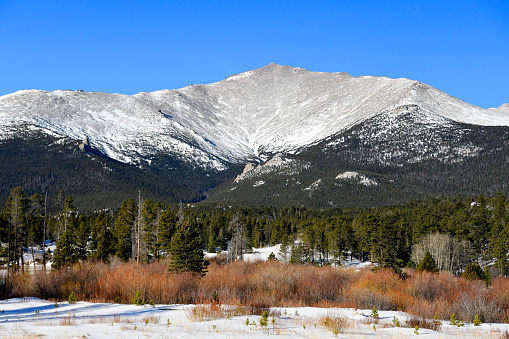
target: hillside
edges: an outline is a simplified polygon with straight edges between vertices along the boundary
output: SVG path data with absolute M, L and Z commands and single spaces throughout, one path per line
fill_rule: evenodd
M 181 89 L 129 95 L 63 90 L 51 92 L 26 90 L 0 97 L 0 154 L 4 161 L 0 167 L 2 178 L 0 197 L 5 198 L 10 188 L 20 184 L 29 192 L 61 189 L 90 201 L 88 205 L 101 207 L 108 198 L 99 198 L 95 193 L 101 191 L 107 197 L 117 192 L 124 196 L 140 189 L 147 195 L 170 201 L 198 201 L 208 196 L 212 200 L 242 203 L 309 204 L 315 206 L 345 206 L 345 195 L 352 196 L 347 204 L 376 205 L 428 196 L 501 191 L 508 191 L 500 178 L 505 175 L 506 135 L 509 124 L 509 105 L 505 104 L 498 108 L 484 109 L 469 104 L 415 80 L 368 76 L 354 77 L 344 73 L 311 72 L 301 68 L 271 64 L 265 67 L 235 75 L 210 85 L 191 85 Z M 264 164 L 278 154 L 276 161 L 249 173 L 250 183 L 232 182 L 246 164 L 250 164 L 247 169 Z M 107 184 L 87 177 L 103 177 L 104 168 L 114 168 L 110 173 L 126 172 L 107 180 Z M 51 170 L 43 161 L 51 161 Z M 358 186 L 354 180 L 365 182 Z

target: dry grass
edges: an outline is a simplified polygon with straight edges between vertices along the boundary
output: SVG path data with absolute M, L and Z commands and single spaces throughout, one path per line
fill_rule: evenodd
M 331 313 L 329 313 L 325 316 L 323 316 L 318 319 L 318 324 L 335 335 L 337 336 L 339 334 L 344 332 L 344 331 L 348 326 L 348 320 L 347 318 L 343 316 L 339 316 Z
M 130 317 L 118 315 L 113 315 L 115 316 L 99 316 L 92 318 L 88 320 L 88 323 L 93 324 L 115 323 L 130 324 L 135 323 L 139 323 L 141 322 L 139 318 L 134 317 Z
M 219 304 L 212 304 L 208 305 L 196 305 L 186 312 L 189 320 L 193 322 L 200 322 L 213 320 L 222 318 L 226 317 L 226 313 L 223 310 Z
M 509 331 L 505 330 L 507 331 L 501 333 L 499 337 L 501 339 L 509 339 Z
M 61 318 L 59 322 L 59 325 L 62 326 L 74 326 L 76 322 L 76 318 L 75 314 L 65 317 Z
M 142 322 L 146 324 L 159 324 L 160 322 L 160 317 L 152 315 L 147 315 L 149 316 L 145 316 L 142 318 Z
M 441 322 L 434 321 L 430 319 L 427 319 L 423 317 L 416 317 L 414 316 L 405 321 L 406 325 L 405 327 L 415 328 L 417 326 L 420 328 L 430 329 L 439 333 L 442 327 L 442 326 Z
M 0 294 L 7 297 L 18 297 L 31 296 L 61 301 L 66 301 L 73 290 L 79 300 L 98 302 L 112 302 L 117 299 L 122 303 L 129 303 L 138 290 L 146 301 L 152 300 L 158 304 L 200 304 L 191 316 L 197 319 L 204 318 L 257 314 L 272 307 L 297 307 L 304 306 L 327 307 L 345 307 L 402 311 L 411 313 L 417 318 L 432 319 L 436 312 L 441 319 L 448 319 L 453 312 L 462 320 L 469 323 L 477 313 L 483 322 L 509 323 L 509 279 L 496 277 L 488 288 L 482 283 L 443 273 L 437 274 L 407 270 L 408 278 L 403 280 L 391 270 L 381 269 L 373 272 L 368 269 L 360 271 L 330 267 L 317 267 L 302 265 L 289 265 L 275 261 L 249 263 L 241 261 L 222 265 L 212 262 L 203 278 L 192 274 L 168 274 L 166 262 L 148 264 L 124 263 L 116 261 L 110 264 L 87 262 L 65 269 L 47 273 L 21 274 L 14 275 L 9 285 L 0 277 Z M 219 300 L 214 301 L 220 305 L 238 305 L 229 307 L 208 305 L 216 292 Z

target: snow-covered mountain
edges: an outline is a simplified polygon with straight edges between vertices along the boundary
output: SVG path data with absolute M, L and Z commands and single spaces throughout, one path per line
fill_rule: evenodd
M 195 177 L 206 178 L 203 184 L 196 184 L 193 189 L 201 195 L 208 189 L 226 181 L 227 185 L 217 191 L 223 200 L 228 200 L 229 192 L 237 194 L 246 188 L 267 191 L 265 195 L 280 199 L 274 191 L 292 188 L 309 197 L 328 184 L 329 191 L 348 182 L 370 183 L 370 189 L 388 191 L 382 180 L 373 176 L 381 167 L 406 168 L 433 161 L 432 167 L 438 164 L 477 163 L 481 157 L 503 151 L 499 156 L 509 159 L 505 149 L 509 127 L 509 103 L 496 108 L 484 109 L 469 104 L 425 84 L 404 78 L 397 79 L 369 76 L 354 77 L 344 73 L 311 72 L 301 68 L 271 64 L 262 68 L 231 76 L 224 80 L 206 85 L 193 85 L 180 89 L 128 95 L 64 90 L 53 91 L 25 90 L 0 97 L 0 154 L 6 142 L 15 138 L 38 138 L 38 152 L 50 149 L 44 142 L 64 145 L 69 152 L 76 153 L 76 144 L 83 142 L 94 156 L 103 156 L 143 170 L 152 167 L 152 187 L 157 187 L 157 180 L 170 180 L 180 187 L 188 187 L 186 180 L 192 180 L 182 172 L 194 169 Z M 124 174 L 123 182 L 128 182 L 133 175 L 111 163 L 103 163 L 101 167 Z M 496 180 L 490 184 L 490 192 L 500 186 Z M 478 192 L 465 186 L 460 192 Z M 134 184 L 143 182 L 143 172 Z M 404 190 L 412 190 L 407 179 Z M 28 143 L 23 149 L 30 149 L 34 143 Z M 10 153 L 6 151 L 3 156 L 8 159 Z M 387 178 L 388 183 L 398 182 Z
M 422 114 L 472 124 L 492 126 L 509 126 L 509 112 L 507 103 L 496 109 L 486 110 L 461 101 L 425 84 L 404 78 L 398 79 L 368 76 L 354 77 L 344 73 L 311 72 L 301 68 L 271 64 L 265 67 L 239 74 L 209 85 L 193 85 L 177 90 L 165 90 L 148 93 L 143 92 L 132 96 L 115 94 L 62 90 L 51 92 L 36 90 L 26 90 L 0 97 L 0 127 L 11 127 L 23 124 L 38 126 L 52 132 L 78 140 L 88 138 L 93 148 L 118 161 L 135 164 L 155 153 L 169 153 L 208 168 L 225 169 L 228 163 L 240 163 L 267 159 L 263 155 L 281 152 L 294 153 L 370 118 L 382 114 L 397 114 L 408 106 L 419 107 Z

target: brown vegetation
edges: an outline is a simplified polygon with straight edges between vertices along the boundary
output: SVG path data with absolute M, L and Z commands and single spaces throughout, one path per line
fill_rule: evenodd
M 355 308 L 404 311 L 415 315 L 417 319 L 432 319 L 436 312 L 444 322 L 454 313 L 463 322 L 472 322 L 477 313 L 483 322 L 509 322 L 509 279 L 497 277 L 489 287 L 479 280 L 470 280 L 445 273 L 440 274 L 407 270 L 408 277 L 404 280 L 391 270 L 360 270 L 285 264 L 275 261 L 249 263 L 238 261 L 229 264 L 219 265 L 213 261 L 208 268 L 208 273 L 203 277 L 191 274 L 168 274 L 166 262 L 148 264 L 124 263 L 117 262 L 110 264 L 88 262 L 57 271 L 13 275 L 10 283 L 0 282 L 1 294 L 7 297 L 23 297 L 30 296 L 63 301 L 74 291 L 79 300 L 99 302 L 114 302 L 129 303 L 138 291 L 145 300 L 152 300 L 157 304 L 216 304 L 231 305 L 248 315 L 272 307 L 293 307 L 304 306 L 327 307 L 351 307 Z

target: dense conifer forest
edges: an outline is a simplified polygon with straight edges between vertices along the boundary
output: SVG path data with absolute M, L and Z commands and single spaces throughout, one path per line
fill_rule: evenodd
M 507 275 L 509 246 L 509 202 L 501 193 L 487 199 L 483 196 L 428 199 L 403 205 L 365 209 L 338 210 L 340 209 L 316 210 L 299 207 L 288 208 L 225 206 L 218 204 L 190 204 L 166 205 L 143 198 L 141 193 L 134 199 L 128 199 L 115 208 L 82 214 L 69 194 L 66 198 L 61 191 L 56 197 L 46 197 L 39 194 L 27 198 L 21 188 L 14 188 L 3 207 L 0 219 L 1 255 L 3 267 L 9 263 L 10 270 L 18 271 L 24 268 L 22 252 L 34 248 L 41 249 L 45 239 L 56 242 L 56 251 L 33 257 L 41 262 L 51 255 L 55 269 L 86 260 L 109 261 L 116 257 L 121 260 L 147 263 L 178 255 L 189 250 L 184 247 L 190 244 L 201 251 L 216 252 L 228 249 L 230 259 L 241 258 L 243 254 L 259 247 L 282 244 L 279 258 L 290 263 L 307 263 L 319 266 L 328 265 L 340 265 L 340 259 L 355 257 L 362 261 L 371 261 L 398 271 L 405 266 L 414 267 L 421 262 L 428 251 L 433 255 L 439 269 L 459 274 L 471 263 L 478 263 L 494 276 Z M 186 269 L 176 265 L 174 270 L 181 271 Z

